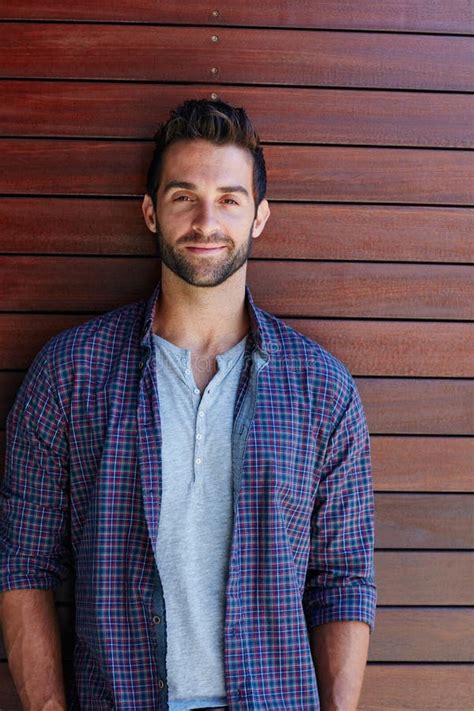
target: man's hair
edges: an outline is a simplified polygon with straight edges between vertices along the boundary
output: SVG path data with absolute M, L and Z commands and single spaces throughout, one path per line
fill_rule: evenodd
M 267 184 L 265 161 L 259 137 L 244 109 L 234 107 L 222 101 L 203 100 L 187 100 L 172 111 L 168 120 L 160 125 L 154 137 L 155 145 L 154 154 L 148 170 L 146 189 L 156 208 L 156 196 L 161 176 L 163 157 L 167 148 L 180 140 L 203 139 L 217 145 L 233 144 L 248 150 L 253 158 L 253 191 L 256 208 L 265 197 Z

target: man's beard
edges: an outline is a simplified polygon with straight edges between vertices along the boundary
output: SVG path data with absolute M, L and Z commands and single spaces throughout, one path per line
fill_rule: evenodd
M 189 284 L 200 287 L 211 287 L 220 285 L 246 263 L 251 254 L 253 245 L 252 228 L 251 226 L 247 241 L 236 251 L 232 251 L 233 240 L 222 233 L 215 233 L 210 239 L 205 241 L 199 238 L 193 233 L 183 236 L 179 241 L 180 245 L 184 243 L 188 246 L 214 245 L 219 246 L 226 245 L 223 255 L 216 257 L 212 255 L 208 257 L 202 255 L 194 256 L 190 253 L 189 258 L 184 251 L 180 251 L 177 247 L 170 246 L 166 241 L 157 219 L 156 218 L 158 254 L 162 262 L 172 271 Z

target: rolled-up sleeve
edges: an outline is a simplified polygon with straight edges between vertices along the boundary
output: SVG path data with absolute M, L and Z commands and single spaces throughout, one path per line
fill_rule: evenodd
M 68 521 L 68 457 L 67 430 L 65 418 L 51 382 L 47 354 L 49 348 L 45 347 L 37 356 L 23 381 L 7 419 L 5 474 L 0 489 L 0 590 L 36 588 L 45 589 L 58 587 L 69 571 Z
M 355 384 L 351 377 L 351 391 L 348 402 L 333 431 L 327 447 L 311 521 L 311 545 L 303 603 L 308 626 L 312 627 L 332 621 L 355 620 L 366 622 L 372 632 L 375 626 L 376 594 L 374 556 L 374 498 L 372 480 L 369 433 L 361 399 Z

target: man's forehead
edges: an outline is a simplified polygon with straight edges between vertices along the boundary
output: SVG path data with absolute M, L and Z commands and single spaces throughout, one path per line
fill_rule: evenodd
M 196 182 L 199 178 L 210 177 L 223 180 L 223 185 L 229 185 L 240 184 L 244 181 L 252 181 L 253 169 L 253 160 L 248 150 L 244 148 L 233 144 L 218 145 L 200 139 L 183 140 L 171 145 L 165 152 L 163 164 L 163 182 L 167 183 L 172 180 L 191 182 Z

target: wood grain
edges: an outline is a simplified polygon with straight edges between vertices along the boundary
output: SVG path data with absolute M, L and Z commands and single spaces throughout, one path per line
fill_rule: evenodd
M 282 317 L 410 318 L 448 320 L 472 319 L 473 285 L 470 267 L 455 265 L 431 265 L 328 262 L 314 263 L 306 262 L 264 261 L 251 259 L 248 265 L 248 283 L 256 303 L 265 310 Z M 161 272 L 160 260 L 151 258 L 136 259 L 126 258 L 3 256 L 0 261 L 3 282 L 1 293 L 1 310 L 63 312 L 72 311 L 103 312 L 150 295 Z
M 361 376 L 474 377 L 474 366 L 472 356 L 474 349 L 474 330 L 470 323 L 442 322 L 372 321 L 360 319 L 353 320 L 335 319 L 305 319 L 285 318 L 286 323 L 324 347 L 342 361 L 354 375 Z M 20 369 L 27 368 L 38 351 L 53 335 L 90 319 L 90 315 L 0 313 L 0 369 Z
M 322 204 L 271 202 L 271 216 L 264 233 L 253 244 L 253 257 L 269 259 L 311 259 L 357 261 L 389 261 L 459 263 L 472 263 L 474 259 L 470 238 L 474 219 L 474 210 L 470 208 Z M 157 256 L 155 236 L 146 228 L 141 211 L 141 198 L 120 199 L 94 198 L 2 197 L 0 201 L 0 253 Z
M 337 0 L 327 0 L 319 4 L 316 13 L 313 0 L 300 0 L 297 4 L 283 0 L 262 0 L 257 4 L 248 0 L 233 4 L 219 5 L 218 15 L 213 14 L 217 3 L 207 0 L 197 3 L 193 0 L 161 0 L 158 4 L 152 0 L 115 0 L 107 5 L 83 0 L 73 3 L 59 3 L 54 0 L 43 0 L 32 3 L 27 0 L 18 0 L 14 3 L 0 2 L 0 18 L 5 19 L 68 20 L 215 25 L 226 25 L 272 27 L 376 30 L 414 32 L 448 32 L 465 34 L 474 31 L 474 18 L 470 0 L 452 0 L 449 4 L 441 0 L 433 0 L 426 13 L 426 0 L 384 0 L 383 6 L 368 0 L 347 0 L 342 4 Z
M 474 96 L 469 94 L 337 89 L 311 89 L 180 84 L 159 86 L 141 83 L 108 83 L 53 81 L 0 80 L 0 135 L 7 136 L 103 137 L 149 139 L 154 135 L 158 124 L 166 119 L 173 108 L 186 99 L 219 98 L 237 106 L 245 106 L 263 142 L 350 144 L 425 147 L 468 148 L 474 145 Z
M 372 435 L 371 440 L 374 488 L 378 493 L 387 492 L 459 493 L 466 492 L 474 493 L 474 482 L 472 474 L 472 464 L 474 460 L 474 439 L 462 437 L 424 437 L 420 436 L 410 437 L 382 436 Z M 3 475 L 5 450 L 5 432 L 0 431 L 0 479 Z
M 400 664 L 385 665 L 372 663 L 367 666 L 360 702 L 358 706 L 359 711 L 428 711 L 466 711 L 471 706 L 474 681 L 473 669 L 471 665 L 445 665 L 440 663 L 425 665 L 419 663 L 406 665 Z
M 444 661 L 459 662 L 472 662 L 474 657 L 474 610 L 470 608 L 439 609 L 433 608 L 418 609 L 414 608 L 383 608 L 378 610 L 375 630 L 370 638 L 369 661 L 386 662 L 410 661 L 415 662 L 440 662 Z
M 419 492 L 469 492 L 474 493 L 473 465 L 474 461 L 474 439 L 469 437 L 441 436 L 431 437 L 415 436 L 395 436 L 373 435 L 371 439 L 371 451 L 373 468 L 374 486 L 378 491 Z
M 466 605 L 474 605 L 474 554 L 470 552 L 451 552 L 378 551 L 375 556 L 377 588 L 377 605 L 449 605 L 453 606 Z
M 467 435 L 473 432 L 473 397 L 474 381 L 467 381 L 427 379 L 414 380 L 410 379 L 356 378 L 356 382 L 362 398 L 368 422 L 370 433 L 375 434 Z M 0 427 L 4 427 L 6 415 L 13 402 L 14 396 L 24 377 L 24 371 L 14 372 L 0 371 Z
M 2 74 L 4 78 L 104 79 L 136 81 L 195 82 L 243 83 L 256 84 L 438 90 L 449 91 L 471 91 L 474 85 L 474 69 L 472 63 L 472 40 L 468 37 L 357 32 L 272 30 L 221 28 L 216 36 L 212 28 L 132 25 L 37 24 L 12 22 L 0 25 L 0 44 L 4 50 Z
M 401 548 L 418 549 L 473 549 L 472 529 L 473 519 L 472 496 L 468 494 L 420 494 L 406 493 L 402 494 L 388 493 L 376 494 L 376 528 L 375 541 L 378 548 L 397 549 Z
M 386 664 L 370 663 L 367 667 L 360 702 L 358 706 L 359 711 L 427 711 L 457 711 L 468 709 L 472 699 L 472 691 L 474 682 L 472 665 L 462 664 Z M 21 707 L 10 676 L 6 663 L 0 663 L 0 710 L 5 711 L 21 711 Z
M 282 146 L 268 145 L 265 150 L 269 181 L 268 198 L 276 200 L 314 201 L 326 202 L 405 203 L 459 206 L 471 206 L 474 202 L 474 163 L 471 152 L 460 150 L 331 147 L 325 146 Z M 143 195 L 145 176 L 152 153 L 151 143 L 80 140 L 0 139 L 4 169 L 0 175 L 0 192 L 6 194 L 87 195 Z
M 371 636 L 369 652 L 369 662 L 437 662 L 441 661 L 460 662 L 472 661 L 474 642 L 473 629 L 474 611 L 469 608 L 440 609 L 436 608 L 378 608 L 375 629 Z M 70 659 L 72 642 L 71 630 L 73 619 L 71 607 L 61 606 L 58 610 L 63 636 L 63 648 L 67 649 L 66 658 Z M 0 644 L 0 659 L 5 657 L 4 646 Z
M 50 0 L 32 3 L 27 0 L 18 0 L 14 3 L 3 2 L 0 7 L 0 18 L 5 19 L 56 20 L 83 20 L 107 22 L 142 22 L 203 25 L 226 25 L 270 27 L 290 27 L 304 29 L 350 29 L 413 32 L 449 32 L 467 34 L 474 31 L 474 20 L 470 0 L 453 0 L 449 3 L 438 0 L 431 2 L 427 13 L 425 0 L 384 0 L 383 5 L 364 0 L 347 0 L 342 4 L 336 0 L 328 0 L 319 4 L 316 13 L 313 0 L 302 0 L 296 3 L 290 3 L 285 0 L 262 0 L 257 4 L 248 0 L 219 6 L 218 15 L 214 14 L 216 3 L 209 0 L 197 3 L 192 0 L 163 0 L 158 4 L 152 0 L 141 0 L 131 3 L 126 0 L 116 0 L 112 3 L 101 4 L 84 0 L 73 3 L 60 3 Z

